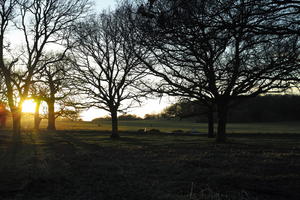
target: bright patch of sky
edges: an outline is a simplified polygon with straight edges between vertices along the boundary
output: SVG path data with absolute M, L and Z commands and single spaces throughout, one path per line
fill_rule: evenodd
M 112 0 L 95 0 L 96 9 L 98 10 L 109 9 L 113 9 L 115 7 L 116 3 L 116 1 Z
M 146 100 L 144 104 L 144 105 L 130 109 L 127 113 L 130 114 L 134 114 L 140 117 L 144 117 L 146 113 L 147 114 L 157 114 L 159 113 L 171 103 L 175 103 L 174 99 L 172 100 L 169 98 L 164 98 L 160 99 L 154 99 Z M 81 118 L 85 121 L 91 121 L 91 120 L 96 118 L 105 116 L 109 116 L 109 113 L 103 110 L 92 108 L 88 110 L 81 113 Z

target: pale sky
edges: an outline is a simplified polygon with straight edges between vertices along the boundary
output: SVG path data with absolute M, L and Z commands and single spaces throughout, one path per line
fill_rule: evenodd
M 133 114 L 137 115 L 141 117 L 144 117 L 145 114 L 156 114 L 158 113 L 168 106 L 173 101 L 174 104 L 175 102 L 175 101 L 168 98 L 163 98 L 161 99 L 154 99 L 146 100 L 144 104 L 140 107 L 130 109 L 128 113 L 129 114 Z M 81 113 L 81 118 L 86 121 L 89 121 L 95 118 L 107 115 L 109 115 L 109 113 L 105 111 L 98 109 L 92 108 L 88 110 Z
M 100 10 L 105 9 L 109 9 L 107 8 L 113 9 L 115 7 L 116 3 L 116 1 L 114 0 L 94 0 L 94 1 L 96 5 L 96 9 L 100 11 Z

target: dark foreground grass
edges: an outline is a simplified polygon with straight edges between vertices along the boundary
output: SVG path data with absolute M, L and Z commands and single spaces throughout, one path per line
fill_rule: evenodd
M 61 131 L 55 133 L 45 132 L 37 134 L 28 131 L 22 134 L 21 140 L 14 140 L 9 133 L 0 133 L 0 199 L 93 199 L 97 200 L 122 199 L 170 199 L 174 200 L 201 199 L 237 199 L 300 199 L 300 135 L 275 135 L 237 136 L 230 138 L 229 144 L 215 144 L 213 140 L 208 139 L 203 136 L 163 135 L 136 135 L 124 132 L 120 141 L 111 141 L 108 134 L 95 132 Z

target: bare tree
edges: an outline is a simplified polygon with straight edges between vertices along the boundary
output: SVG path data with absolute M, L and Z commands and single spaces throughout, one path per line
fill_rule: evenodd
M 63 116 L 65 117 L 72 116 L 80 111 L 76 107 L 76 102 L 71 98 L 72 94 L 74 97 L 74 91 L 72 87 L 72 81 L 70 71 L 71 67 L 71 63 L 67 57 L 62 58 L 61 60 L 55 59 L 55 57 L 60 57 L 63 55 L 57 54 L 50 54 L 50 53 L 46 55 L 53 58 L 57 61 L 50 64 L 44 65 L 40 73 L 33 79 L 34 83 L 31 88 L 31 97 L 35 100 L 36 104 L 35 121 L 35 129 L 38 130 L 41 118 L 39 116 L 39 109 L 41 102 L 46 102 L 48 109 L 48 123 L 47 130 L 56 130 L 55 121 L 57 117 Z
M 17 4 L 17 0 L 6 0 L 2 1 L 1 0 L 0 15 L 0 20 L 1 18 L 0 25 L 0 67 L 1 73 L 3 76 L 3 81 L 5 84 L 6 88 L 5 94 L 6 98 L 14 99 L 13 98 L 13 93 L 11 72 L 12 68 L 17 60 L 8 61 L 4 56 L 7 50 L 8 46 L 8 42 L 5 41 L 6 32 L 8 31 L 9 27 L 12 23 L 12 20 L 16 18 L 16 16 L 15 12 Z M 13 103 L 13 102 L 12 101 L 9 105 L 12 109 Z
M 1 1 L 0 15 L 2 20 L 0 26 L 1 31 L 0 36 L 0 68 L 4 75 L 7 90 L 6 94 L 13 119 L 13 128 L 15 133 L 19 134 L 21 126 L 20 127 L 22 105 L 24 101 L 28 96 L 33 76 L 40 71 L 44 65 L 40 65 L 41 62 L 46 63 L 51 63 L 55 61 L 44 56 L 46 49 L 51 47 L 61 48 L 68 34 L 68 30 L 72 24 L 84 14 L 89 7 L 89 0 L 68 0 L 64 1 L 56 0 L 51 1 L 45 0 L 26 0 L 18 1 L 10 0 L 8 1 Z M 9 62 L 4 62 L 5 58 L 3 58 L 9 54 L 4 55 L 4 49 L 7 49 L 4 43 L 5 38 L 4 36 L 7 31 L 8 25 L 12 25 L 16 27 L 19 32 L 24 36 L 23 47 L 19 53 L 17 53 L 18 59 L 11 58 L 5 60 L 12 60 Z M 12 23 L 14 19 L 17 23 Z
M 48 125 L 47 129 L 50 130 L 54 130 L 56 129 L 55 124 L 55 118 L 56 120 L 55 111 L 55 105 L 56 101 L 60 101 L 64 99 L 71 94 L 72 90 L 71 92 L 70 83 L 71 81 L 67 75 L 68 68 L 68 64 L 65 59 L 63 61 L 55 63 L 44 68 L 44 78 L 43 82 L 48 88 L 48 92 L 45 96 L 44 99 L 46 102 L 48 106 Z
M 226 130 L 227 114 L 230 107 L 246 98 L 252 97 L 269 92 L 282 92 L 289 88 L 292 80 L 296 80 L 299 69 L 299 35 L 290 29 L 299 31 L 299 26 L 295 20 L 300 17 L 294 18 L 297 7 L 287 5 L 282 0 L 280 5 L 290 8 L 276 10 L 274 6 L 268 7 L 275 1 L 257 1 L 253 0 L 233 1 L 206 1 L 198 0 L 190 1 L 174 0 L 158 0 L 141 5 L 137 10 L 141 17 L 135 20 L 137 27 L 136 32 L 140 34 L 137 39 L 144 48 L 151 52 L 152 56 L 146 59 L 140 58 L 152 73 L 159 78 L 151 88 L 156 91 L 175 96 L 185 97 L 197 100 L 210 108 L 216 106 L 218 120 L 217 141 L 222 142 L 226 140 Z M 274 27 L 271 32 L 267 27 Z M 281 31 L 283 26 L 288 31 Z
M 119 138 L 118 129 L 118 121 L 117 114 L 131 107 L 134 103 L 139 101 L 141 94 L 137 92 L 137 86 L 139 82 L 145 75 L 141 72 L 137 70 L 141 63 L 139 59 L 135 55 L 132 49 L 128 47 L 129 42 L 127 38 L 130 33 L 130 24 L 127 19 L 126 10 L 121 8 L 114 13 L 103 13 L 99 16 L 95 16 L 79 24 L 74 31 L 74 39 L 78 44 L 74 53 L 74 64 L 76 72 L 76 88 L 87 98 L 86 107 L 95 107 L 106 110 L 111 114 L 112 124 L 112 138 Z M 130 43 L 130 47 L 133 47 L 134 43 Z

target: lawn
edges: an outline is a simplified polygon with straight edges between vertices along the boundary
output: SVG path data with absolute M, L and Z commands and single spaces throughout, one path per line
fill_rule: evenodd
M 145 129 L 149 130 L 153 129 L 157 129 L 163 132 L 172 132 L 177 130 L 181 130 L 185 132 L 194 132 L 207 133 L 207 123 L 197 123 L 189 121 L 162 120 L 134 120 L 132 121 L 119 121 L 119 129 L 125 131 L 136 131 L 140 129 Z M 274 122 L 270 123 L 229 123 L 227 127 L 227 132 L 231 134 L 242 133 L 300 133 L 300 122 Z M 111 122 L 103 120 L 100 124 L 89 122 L 81 122 L 77 123 L 65 121 L 59 122 L 57 124 L 59 129 L 63 130 L 67 128 L 68 129 L 72 129 L 79 130 L 77 129 L 86 130 L 111 130 Z M 46 125 L 43 126 L 46 127 Z
M 127 121 L 119 121 L 119 129 L 123 131 L 133 131 L 135 132 L 140 129 L 145 129 L 149 130 L 153 129 L 157 129 L 163 132 L 172 132 L 177 130 L 181 130 L 184 132 L 194 132 L 207 133 L 207 123 L 197 123 L 190 121 L 161 120 L 131 120 Z M 250 133 L 290 133 L 300 133 L 300 122 L 272 122 L 270 123 L 229 123 L 227 126 L 227 131 L 229 134 Z M 56 124 L 58 130 L 97 130 L 104 131 L 111 130 L 111 121 L 104 120 L 99 123 L 88 122 L 80 121 L 82 122 L 62 121 L 58 120 Z M 22 123 L 24 130 L 29 130 L 33 128 L 33 122 L 30 118 L 29 120 L 25 118 Z M 47 120 L 43 120 L 41 124 L 41 128 L 44 129 L 47 127 Z M 8 126 L 12 126 L 10 122 L 8 122 Z
M 202 136 L 161 134 L 147 135 L 122 132 L 122 137 L 120 141 L 113 141 L 109 139 L 109 133 L 91 130 L 87 131 L 80 131 L 76 130 L 36 133 L 28 130 L 23 132 L 21 138 L 13 139 L 10 132 L 0 132 L 0 199 L 85 199 L 97 200 L 106 199 L 152 199 L 171 200 L 230 199 L 300 199 L 300 134 L 268 134 L 251 136 L 247 134 L 239 134 L 234 137 L 230 137 L 228 144 L 216 144 L 213 140 Z

